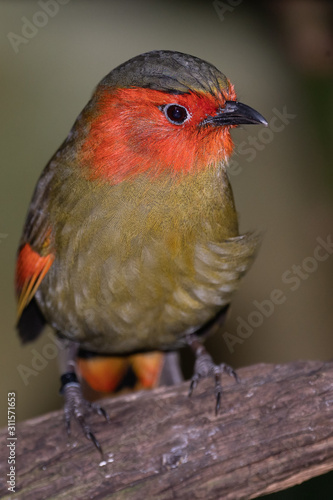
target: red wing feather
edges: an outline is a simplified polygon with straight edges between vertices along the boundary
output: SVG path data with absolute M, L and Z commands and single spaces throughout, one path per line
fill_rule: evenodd
M 24 309 L 29 303 L 34 296 L 40 284 L 50 268 L 54 260 L 54 255 L 51 253 L 42 257 L 38 252 L 34 251 L 30 245 L 27 243 L 22 246 L 19 252 L 17 260 L 15 281 L 16 287 L 16 291 L 18 298 L 18 319 L 19 319 Z

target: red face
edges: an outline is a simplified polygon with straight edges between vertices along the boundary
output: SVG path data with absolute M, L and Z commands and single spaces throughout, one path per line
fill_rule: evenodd
M 174 174 L 199 171 L 213 163 L 227 159 L 232 151 L 233 145 L 229 131 L 232 126 L 220 126 L 204 123 L 207 117 L 216 115 L 220 109 L 224 107 L 225 101 L 235 100 L 236 96 L 232 84 L 225 92 L 218 91 L 215 95 L 201 92 L 192 92 L 184 94 L 170 94 L 160 91 L 142 88 L 130 88 L 111 90 L 97 89 L 98 103 L 90 118 L 90 129 L 80 153 L 80 164 L 87 166 L 90 179 L 103 178 L 114 184 L 130 178 L 140 173 L 146 172 L 153 176 L 167 172 Z

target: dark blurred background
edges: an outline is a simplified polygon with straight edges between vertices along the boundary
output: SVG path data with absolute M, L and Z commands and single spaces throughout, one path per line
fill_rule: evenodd
M 137 54 L 154 49 L 170 49 L 189 53 L 213 63 L 234 83 L 240 100 L 260 111 L 271 125 L 269 131 L 260 127 L 242 127 L 232 132 L 236 147 L 230 176 L 243 231 L 258 229 L 265 235 L 257 259 L 235 299 L 225 328 L 209 342 L 217 361 L 224 360 L 235 368 L 259 362 L 282 363 L 298 359 L 331 359 L 333 344 L 333 304 L 332 295 L 333 249 L 322 247 L 328 258 L 319 262 L 313 255 L 319 242 L 333 240 L 333 177 L 332 168 L 333 146 L 333 55 L 332 2 L 309 0 L 275 1 L 162 1 L 139 0 L 100 1 L 58 0 L 58 10 L 46 13 L 37 1 L 4 1 L 0 2 L 1 48 L 1 79 L 2 165 L 0 173 L 0 245 L 1 267 L 0 291 L 1 317 L 1 404 L 5 405 L 8 391 L 17 391 L 17 419 L 23 420 L 62 406 L 56 361 L 53 357 L 50 329 L 36 343 L 22 347 L 15 333 L 15 306 L 13 280 L 15 255 L 28 205 L 36 182 L 44 166 L 63 140 L 100 79 L 114 67 Z M 280 289 L 286 299 L 267 316 L 258 314 L 258 305 L 269 298 L 274 289 Z M 240 319 L 248 324 L 250 333 L 245 340 L 236 333 Z M 6 425 L 6 414 L 2 412 L 0 426 Z M 24 381 L 19 371 L 29 374 Z M 38 371 L 34 364 L 39 354 Z

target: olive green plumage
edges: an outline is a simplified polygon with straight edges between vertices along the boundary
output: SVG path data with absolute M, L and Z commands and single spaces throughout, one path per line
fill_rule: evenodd
M 76 179 L 75 184 L 81 195 L 80 200 L 67 182 L 57 189 L 57 195 L 52 199 L 50 207 L 55 216 L 53 221 L 56 257 L 52 267 L 44 279 L 37 294 L 37 300 L 43 312 L 54 328 L 86 349 L 98 352 L 122 353 L 134 350 L 176 348 L 184 342 L 186 333 L 193 332 L 214 316 L 220 308 L 230 302 L 233 293 L 238 287 L 240 277 L 249 267 L 256 245 L 256 238 L 249 236 L 238 237 L 237 221 L 229 185 L 218 170 L 212 168 L 194 177 L 189 185 L 188 180 L 175 184 L 168 178 L 147 185 L 147 179 L 139 177 L 133 182 L 110 186 L 97 184 L 93 190 L 87 181 Z M 70 210 L 64 213 L 62 203 L 64 197 Z M 226 183 L 223 190 L 221 183 L 222 177 Z
M 186 335 L 194 332 L 217 315 L 220 309 L 229 304 L 242 276 L 250 266 L 258 243 L 257 237 L 250 234 L 239 236 L 237 219 L 232 192 L 226 173 L 226 162 L 219 158 L 193 173 L 175 176 L 166 173 L 152 178 L 146 172 L 115 184 L 99 179 L 88 179 L 80 162 L 81 147 L 90 132 L 90 120 L 94 115 L 94 107 L 102 91 L 108 88 L 145 88 L 175 95 L 197 91 L 214 95 L 228 88 L 228 80 L 215 67 L 195 57 L 168 51 L 156 51 L 139 56 L 120 66 L 107 75 L 97 88 L 97 92 L 79 117 L 68 138 L 46 168 L 35 191 L 21 243 L 29 242 L 35 251 L 45 252 L 45 237 L 51 229 L 51 240 L 47 251 L 54 252 L 55 260 L 36 293 L 36 300 L 47 321 L 63 336 L 78 342 L 83 349 L 105 353 L 124 353 L 140 350 L 177 348 L 185 343 Z

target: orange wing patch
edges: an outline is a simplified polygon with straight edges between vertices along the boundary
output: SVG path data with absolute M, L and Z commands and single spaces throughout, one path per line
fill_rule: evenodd
M 41 256 L 38 252 L 34 251 L 27 242 L 21 249 L 18 256 L 16 268 L 16 277 L 15 275 L 16 290 L 18 297 L 18 308 L 17 313 L 19 319 L 24 309 L 29 303 L 34 296 L 40 284 L 50 268 L 54 260 L 54 255 L 51 253 L 45 256 Z

